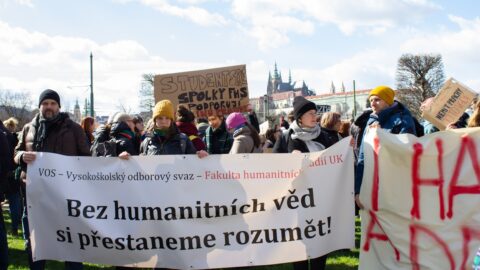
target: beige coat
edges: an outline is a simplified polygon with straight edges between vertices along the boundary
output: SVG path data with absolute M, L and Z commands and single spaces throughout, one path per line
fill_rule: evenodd
M 246 126 L 242 127 L 241 129 L 234 133 L 233 137 L 234 139 L 232 147 L 229 153 L 231 154 L 248 153 L 252 153 L 257 152 L 257 150 L 254 146 L 254 141 L 251 135 L 251 133 L 250 129 Z

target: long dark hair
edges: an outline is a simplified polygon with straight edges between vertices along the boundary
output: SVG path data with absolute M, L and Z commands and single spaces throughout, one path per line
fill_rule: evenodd
M 251 136 L 254 142 L 254 146 L 256 147 L 260 147 L 261 143 L 260 137 L 257 131 L 250 123 L 246 122 L 245 124 L 250 130 Z

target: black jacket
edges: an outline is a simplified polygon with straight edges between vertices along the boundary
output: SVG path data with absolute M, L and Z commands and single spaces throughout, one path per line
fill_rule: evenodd
M 179 132 L 175 126 L 173 134 L 163 139 L 163 140 L 154 134 L 150 134 L 145 138 L 140 147 L 140 155 L 174 155 L 195 154 L 196 150 L 193 144 L 185 134 Z
M 110 132 L 110 136 L 114 138 L 116 143 L 116 147 L 117 155 L 125 151 L 132 155 L 139 155 L 139 150 L 136 145 L 135 141 L 137 138 L 128 125 L 124 122 L 113 123 Z

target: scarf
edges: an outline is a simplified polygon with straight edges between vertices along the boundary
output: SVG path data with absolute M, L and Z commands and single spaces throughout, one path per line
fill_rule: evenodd
M 291 136 L 292 139 L 298 139 L 304 142 L 308 148 L 309 152 L 312 152 L 321 151 L 325 149 L 325 145 L 313 140 L 316 138 L 320 135 L 321 131 L 321 129 L 319 125 L 315 125 L 315 127 L 311 128 L 303 128 L 298 125 L 297 121 L 295 121 L 291 123 L 290 127 L 293 131 L 292 135 Z
M 233 133 L 233 137 L 235 137 L 241 133 L 243 129 L 243 127 L 247 126 L 244 124 L 242 124 L 237 127 L 235 129 Z
M 36 151 L 41 151 L 43 148 L 45 140 L 53 126 L 57 125 L 58 123 L 63 122 L 64 119 L 68 117 L 67 115 L 63 113 L 59 113 L 55 116 L 49 119 L 44 118 L 40 113 L 36 119 L 35 118 L 34 126 L 36 130 L 33 143 L 33 149 Z

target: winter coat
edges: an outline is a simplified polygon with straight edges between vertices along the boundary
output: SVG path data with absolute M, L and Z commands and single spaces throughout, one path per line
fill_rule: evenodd
M 233 136 L 227 132 L 226 127 L 225 121 L 223 121 L 221 125 L 218 129 L 214 130 L 210 125 L 206 130 L 205 136 L 203 140 L 206 145 L 206 151 L 210 154 L 227 154 L 229 153 L 233 143 Z
M 175 126 L 175 130 L 174 134 L 162 139 L 158 136 L 154 135 L 153 133 L 146 136 L 140 147 L 140 155 L 174 155 L 195 154 L 196 150 L 193 144 L 184 133 L 180 133 Z
M 378 115 L 374 114 L 375 113 L 370 114 L 367 124 L 369 126 L 375 123 L 379 124 L 381 128 L 392 134 L 401 134 L 408 133 L 416 135 L 416 130 L 414 121 L 413 117 L 409 111 L 404 105 L 397 101 L 394 101 L 393 105 L 381 111 Z M 355 194 L 359 194 L 361 185 L 363 179 L 364 163 L 364 145 L 363 140 L 360 149 L 357 164 L 355 178 Z M 365 135 L 366 128 L 364 132 Z
M 128 125 L 124 122 L 116 122 L 118 123 L 113 123 L 110 132 L 110 137 L 115 138 L 116 150 L 117 155 L 125 151 L 131 155 L 139 155 L 139 150 L 137 147 L 138 144 L 134 140 L 138 139 Z
M 176 124 L 180 132 L 181 132 L 188 136 L 188 137 L 193 144 L 195 148 L 198 151 L 207 149 L 206 148 L 205 144 L 203 141 L 198 135 L 198 130 L 194 124 L 192 123 L 181 122 L 177 122 Z
M 273 147 L 272 152 L 275 153 L 288 153 L 288 141 L 289 135 L 291 131 L 292 130 L 288 129 L 286 130 L 282 130 L 282 132 L 280 136 L 276 141 Z
M 11 165 L 12 153 L 7 137 L 7 133 L 3 130 L 0 128 L 0 202 L 2 202 L 4 198 L 4 192 L 6 191 L 7 187 L 7 181 L 8 177 L 7 176 L 11 169 Z M 4 127 L 3 126 L 3 123 L 0 123 L 0 126 Z
M 308 153 L 310 152 L 306 144 L 303 140 L 299 139 L 292 139 L 292 134 L 294 134 L 294 131 L 290 129 L 290 132 L 288 137 L 287 146 L 288 153 L 292 153 L 295 149 L 303 153 Z M 326 141 L 323 137 L 322 132 L 320 132 L 320 134 L 314 139 L 312 140 L 318 142 L 323 145 L 322 141 Z
M 342 138 L 339 133 L 335 130 L 327 129 L 322 127 L 321 130 L 320 138 L 319 139 L 321 143 L 326 147 L 324 148 L 328 148 L 342 139 Z
M 239 128 L 234 132 L 233 137 L 233 144 L 231 149 L 229 153 L 232 154 L 247 153 L 251 153 L 258 152 L 257 147 L 255 147 L 253 138 L 252 137 L 250 128 L 248 126 L 244 126 Z
M 81 126 L 70 119 L 67 114 L 61 112 L 61 118 L 55 124 L 51 126 L 41 148 L 39 149 L 34 149 L 34 139 L 38 128 L 37 124 L 40 117 L 38 113 L 31 122 L 25 125 L 21 133 L 20 132 L 19 142 L 15 149 L 15 162 L 22 166 L 21 180 L 26 178 L 26 164 L 22 161 L 23 152 L 28 151 L 44 152 L 55 153 L 70 156 L 90 156 L 90 151 L 87 142 L 86 136 Z

